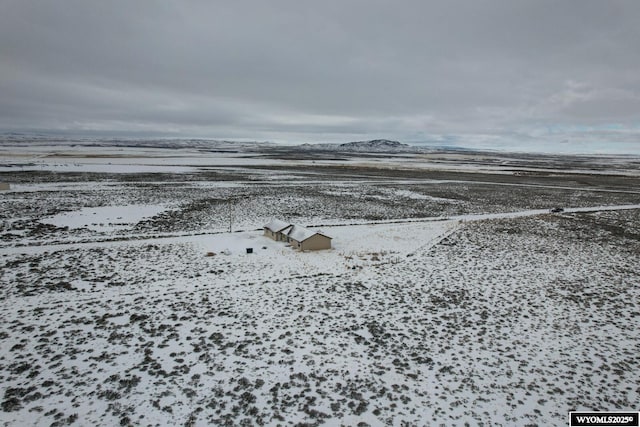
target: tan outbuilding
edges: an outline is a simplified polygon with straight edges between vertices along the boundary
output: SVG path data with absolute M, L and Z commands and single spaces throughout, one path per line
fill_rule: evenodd
M 269 223 L 263 226 L 264 230 L 264 235 L 274 240 L 279 241 L 288 241 L 286 233 L 292 226 L 292 225 L 281 220 L 276 219 L 272 219 Z
M 308 250 L 315 250 L 330 249 L 332 238 L 318 231 L 314 231 L 301 226 L 288 223 L 278 219 L 272 219 L 269 223 L 263 226 L 264 231 L 264 235 L 276 241 L 281 241 L 290 243 L 293 248 L 303 251 Z
M 288 240 L 293 248 L 303 251 L 308 250 L 314 250 L 331 249 L 331 242 L 332 238 L 323 234 L 323 233 L 314 231 L 298 225 L 294 225 L 288 230 L 287 234 Z
M 5 182 L 0 182 L 0 190 L 9 190 L 10 188 L 10 184 Z

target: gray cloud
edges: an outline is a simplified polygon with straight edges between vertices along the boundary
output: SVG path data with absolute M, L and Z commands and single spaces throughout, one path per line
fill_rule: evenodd
M 408 141 L 511 141 L 534 146 L 539 142 L 578 138 L 602 141 L 602 132 L 624 140 L 632 148 L 640 145 L 640 95 L 639 2 L 628 0 L 561 2 L 546 0 L 478 0 L 437 2 L 413 1 L 270 2 L 146 1 L 124 2 L 0 0 L 0 130 L 54 130 L 159 134 L 221 138 L 237 137 L 295 142 L 337 140 L 383 136 Z

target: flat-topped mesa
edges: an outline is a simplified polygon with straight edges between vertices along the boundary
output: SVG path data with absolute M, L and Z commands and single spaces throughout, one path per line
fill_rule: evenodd
M 377 153 L 411 152 L 418 150 L 418 148 L 396 141 L 384 139 L 373 139 L 375 140 L 360 141 L 356 141 L 344 143 L 329 143 L 307 144 L 303 144 L 298 147 L 304 150 L 318 150 L 325 151 L 348 152 Z
M 374 149 L 389 148 L 393 149 L 410 147 L 408 146 L 410 145 L 401 143 L 397 141 L 390 140 L 384 139 L 374 139 L 376 140 L 362 141 L 357 141 L 339 144 L 339 147 L 344 148 L 369 148 Z

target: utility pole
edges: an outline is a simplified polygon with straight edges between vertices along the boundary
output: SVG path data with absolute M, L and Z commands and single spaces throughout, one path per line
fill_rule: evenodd
M 237 200 L 236 198 L 230 198 L 229 200 L 228 207 L 229 227 L 229 233 L 233 232 L 232 231 L 232 226 L 235 215 L 236 206 Z
M 235 216 L 237 211 L 237 203 L 246 197 L 238 196 L 234 196 L 236 197 L 230 197 L 228 200 L 228 207 L 229 229 L 229 233 L 233 233 L 232 232 L 233 221 L 235 220 Z

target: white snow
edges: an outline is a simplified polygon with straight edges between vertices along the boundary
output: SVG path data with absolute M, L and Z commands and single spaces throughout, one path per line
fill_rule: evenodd
M 315 231 L 299 225 L 293 225 L 290 231 L 286 234 L 291 238 L 299 242 L 305 241 L 316 234 L 322 234 L 326 235 L 326 234 Z
M 307 172 L 237 167 L 268 165 L 307 165 L 311 162 L 245 158 L 242 154 L 182 152 L 172 159 L 168 150 L 89 149 L 84 153 L 70 148 L 53 153 L 41 148 L 20 159 L 34 163 L 24 167 L 2 158 L 8 170 L 31 170 L 138 172 L 196 172 L 205 168 L 227 167 L 234 180 L 189 182 L 129 181 L 120 194 L 119 178 L 109 177 L 97 182 L 35 182 L 25 179 L 0 198 L 6 210 L 0 247 L 0 378 L 0 424 L 19 425 L 77 424 L 82 425 L 294 425 L 298 423 L 342 425 L 563 425 L 569 409 L 638 410 L 640 337 L 638 252 L 637 189 L 632 187 L 537 181 L 496 183 L 468 180 L 394 179 L 393 175 L 361 179 L 318 177 L 297 182 Z M 248 202 L 237 209 L 245 231 L 225 233 L 225 198 L 240 193 L 261 194 L 265 190 L 273 207 L 286 206 L 278 215 L 299 214 L 297 222 L 313 230 L 320 228 L 333 238 L 331 250 L 301 252 L 265 236 L 260 228 L 274 214 Z M 497 209 L 469 209 L 463 200 L 434 197 L 428 192 L 439 184 L 463 183 L 472 196 L 474 185 L 494 185 L 497 192 L 550 190 L 543 195 L 568 195 L 559 215 L 509 198 Z M 439 159 L 417 158 L 413 163 L 394 158 L 347 160 L 347 165 L 376 163 L 390 167 L 438 168 Z M 145 230 L 139 222 L 175 208 L 183 229 L 168 220 Z M 362 215 L 331 215 L 351 201 L 362 204 Z M 448 163 L 443 167 L 466 172 L 495 167 Z M 110 206 L 86 207 L 43 218 L 42 213 L 73 206 L 100 206 L 108 199 Z M 37 221 L 71 229 L 67 231 L 30 226 Z M 313 187 L 317 194 L 308 197 L 299 185 Z M 170 197 L 158 197 L 157 190 L 174 190 Z M 91 152 L 112 157 L 82 159 Z M 393 215 L 375 209 L 391 204 Z
M 395 195 L 412 199 L 421 200 L 429 200 L 433 201 L 442 202 L 457 203 L 458 200 L 446 198 L 436 197 L 425 194 L 418 193 L 414 191 L 406 190 L 394 190 Z
M 164 211 L 168 208 L 163 205 L 126 205 L 124 206 L 109 206 L 90 208 L 85 208 L 75 211 L 61 213 L 50 217 L 46 217 L 41 220 L 42 223 L 49 224 L 59 227 L 68 227 L 71 229 L 86 228 L 95 231 L 104 232 L 108 232 L 116 230 L 125 230 L 130 228 L 141 220 L 152 217 Z
M 272 219 L 270 222 L 265 225 L 264 224 L 264 228 L 267 228 L 272 231 L 277 232 L 281 231 L 290 226 L 291 224 L 281 220 L 277 219 Z

